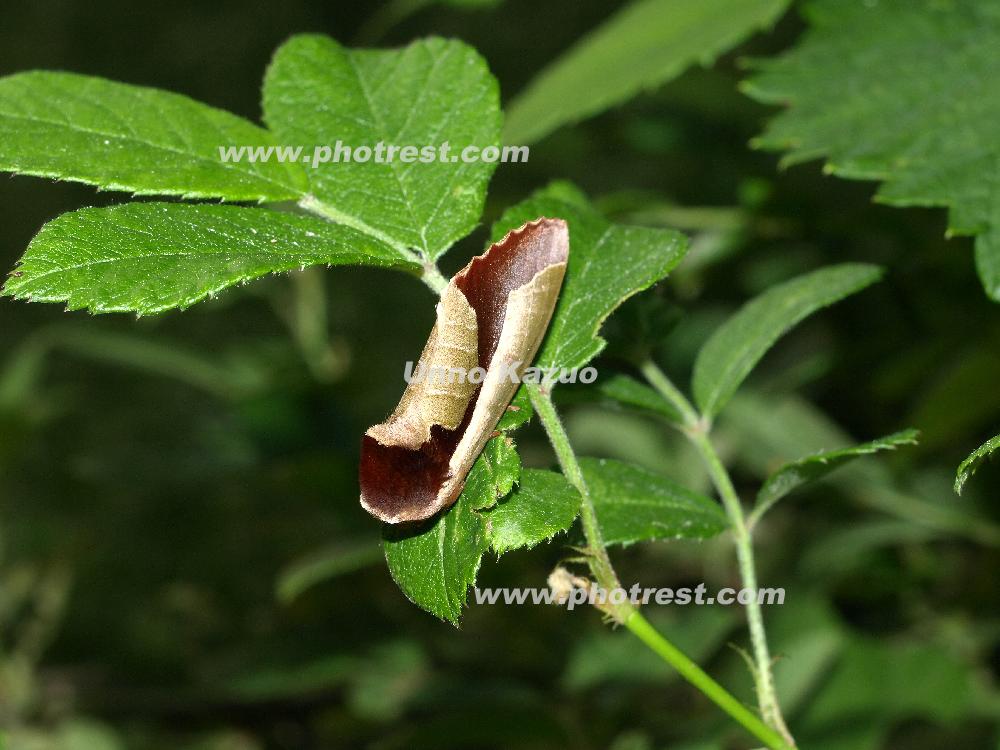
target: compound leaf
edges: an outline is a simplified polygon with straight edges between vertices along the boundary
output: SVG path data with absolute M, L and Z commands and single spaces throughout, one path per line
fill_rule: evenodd
M 810 482 L 818 480 L 841 466 L 856 458 L 885 450 L 893 450 L 903 445 L 915 445 L 920 432 L 913 429 L 908 429 L 857 446 L 817 453 L 784 465 L 777 471 L 768 477 L 758 494 L 753 516 L 758 519 L 772 506 L 789 493 Z
M 421 39 L 400 50 L 350 50 L 326 36 L 301 34 L 278 49 L 265 77 L 263 96 L 266 123 L 286 142 L 304 145 L 307 157 L 318 147 L 374 148 L 380 142 L 386 146 L 438 147 L 447 141 L 451 150 L 444 160 L 402 162 L 400 153 L 391 161 L 360 160 L 320 163 L 307 170 L 311 194 L 303 204 L 337 221 L 350 224 L 432 260 L 475 227 L 483 208 L 487 184 L 496 164 L 481 161 L 466 162 L 460 157 L 465 146 L 481 148 L 499 145 L 500 115 L 498 85 L 478 52 L 459 41 L 436 38 Z
M 583 458 L 580 463 L 594 506 L 604 541 L 608 544 L 628 544 L 645 540 L 688 538 L 700 539 L 714 536 L 727 528 L 727 518 L 718 504 L 710 499 L 683 487 L 662 476 L 636 465 L 608 459 Z
M 977 268 L 985 290 L 995 301 L 1000 299 L 1000 133 L 996 127 L 1000 114 L 1000 4 L 967 0 L 940 2 L 933 0 L 831 0 L 806 6 L 811 28 L 797 48 L 779 58 L 758 62 L 759 73 L 744 87 L 757 100 L 788 105 L 788 109 L 775 118 L 755 144 L 768 149 L 787 151 L 785 164 L 826 157 L 828 171 L 846 178 L 884 181 L 876 198 L 891 205 L 949 206 L 951 234 L 976 235 Z
M 17 74 L 0 79 L 0 171 L 83 182 L 105 189 L 126 191 L 141 195 L 174 195 L 190 198 L 217 198 L 246 201 L 282 201 L 296 198 L 306 190 L 301 165 L 259 161 L 223 162 L 219 150 L 228 146 L 268 147 L 276 145 L 272 134 L 237 116 L 174 93 L 69 73 L 37 71 Z
M 96 313 L 132 311 L 146 314 L 187 307 L 226 288 L 271 273 L 289 271 L 316 264 L 339 265 L 355 264 L 420 270 L 382 242 L 349 227 L 307 217 L 257 208 L 204 204 L 130 203 L 108 208 L 86 208 L 60 216 L 42 227 L 4 288 L 4 293 L 15 298 L 46 302 L 66 302 L 68 310 L 87 308 Z
M 617 374 L 597 384 L 596 390 L 600 395 L 609 399 L 618 404 L 657 414 L 676 424 L 682 424 L 682 417 L 672 404 L 652 388 L 627 375 Z
M 486 514 L 491 545 L 498 554 L 522 547 L 530 547 L 547 540 L 571 526 L 580 509 L 580 495 L 560 473 L 545 470 L 525 469 L 521 474 L 519 485 L 507 498 Z

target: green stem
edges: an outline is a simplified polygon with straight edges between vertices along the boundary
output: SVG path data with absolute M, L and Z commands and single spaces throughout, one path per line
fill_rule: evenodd
M 756 716 L 690 659 L 653 628 L 627 599 L 622 605 L 609 605 L 611 616 L 627 628 L 666 662 L 672 666 L 688 681 L 752 734 L 773 750 L 791 750 L 794 746 Z M 607 590 L 620 588 L 620 583 L 611 563 L 600 530 L 591 496 L 581 469 L 547 387 L 536 384 L 525 384 L 532 404 L 549 438 L 563 472 L 567 479 L 581 495 L 581 520 L 589 551 L 588 558 L 592 572 L 599 585 Z
M 533 406 L 549 438 L 563 472 L 569 482 L 581 494 L 581 521 L 590 553 L 590 565 L 597 582 L 607 590 L 621 586 L 608 556 L 589 491 L 573 449 L 547 389 L 537 384 L 526 384 Z M 624 623 L 629 612 L 623 610 L 618 621 Z
M 755 593 L 758 587 L 752 540 L 743 508 L 728 472 L 719 457 L 709 437 L 709 422 L 699 416 L 689 401 L 650 358 L 640 364 L 640 370 L 654 388 L 678 410 L 684 420 L 683 431 L 698 451 L 723 504 L 733 534 L 739 569 L 743 587 Z M 755 666 L 755 682 L 760 709 L 765 721 L 782 735 L 790 746 L 794 747 L 795 743 L 784 721 L 777 698 L 773 677 L 772 662 L 765 631 L 760 603 L 754 595 L 746 606 L 746 613 Z
M 625 626 L 666 662 L 675 668 L 687 681 L 698 689 L 756 737 L 774 750 L 791 750 L 792 746 L 777 732 L 766 724 L 724 688 L 659 633 L 652 626 L 639 612 L 635 611 L 625 622 Z
M 449 281 L 443 276 L 435 263 L 431 261 L 426 261 L 421 279 L 428 287 L 438 295 L 443 292 Z

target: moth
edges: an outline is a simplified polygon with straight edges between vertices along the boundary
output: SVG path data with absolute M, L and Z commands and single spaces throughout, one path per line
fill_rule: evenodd
M 568 227 L 561 219 L 540 218 L 512 231 L 459 271 L 444 289 L 436 309 L 436 321 L 416 367 L 418 372 L 468 373 L 476 368 L 486 372 L 479 383 L 468 377 L 412 379 L 389 419 L 368 429 L 362 439 L 360 469 L 361 505 L 376 518 L 391 524 L 424 520 L 453 504 L 461 493 L 467 475 L 515 393 L 520 377 L 533 359 L 549 325 L 566 269 L 569 250 Z

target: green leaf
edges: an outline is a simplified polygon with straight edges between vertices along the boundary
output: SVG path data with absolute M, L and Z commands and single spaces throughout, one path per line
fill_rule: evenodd
M 630 296 L 651 286 L 666 276 L 682 260 L 687 248 L 686 237 L 675 231 L 612 224 L 590 206 L 583 194 L 567 183 L 553 183 L 523 202 L 507 210 L 493 228 L 494 242 L 527 221 L 543 216 L 562 218 L 569 224 L 570 250 L 568 269 L 549 331 L 536 360 L 539 367 L 581 368 L 602 351 L 606 342 L 597 335 L 604 320 Z
M 968 480 L 977 470 L 984 460 L 1000 447 L 1000 435 L 992 438 L 972 452 L 959 466 L 956 475 L 954 489 L 957 494 L 961 494 L 965 484 Z
M 388 163 L 346 161 L 323 164 L 307 169 L 312 197 L 304 202 L 308 207 L 433 260 L 476 226 L 483 208 L 487 184 L 496 164 L 479 161 L 467 163 L 458 157 L 469 144 L 481 148 L 499 145 L 500 112 L 498 86 L 482 58 L 470 47 L 458 41 L 435 38 L 419 40 L 400 50 L 348 50 L 326 36 L 304 35 L 293 38 L 277 51 L 265 77 L 263 97 L 266 123 L 286 142 L 305 145 L 311 154 L 314 146 L 375 147 L 380 141 L 387 145 L 424 147 L 450 143 L 451 153 L 446 161 L 403 163 L 398 158 Z
M 383 525 L 383 546 L 390 573 L 400 588 L 412 602 L 440 618 L 457 625 L 467 597 L 467 589 L 475 582 L 482 556 L 490 546 L 487 522 L 478 510 L 494 505 L 499 497 L 509 491 L 517 476 L 512 474 L 514 463 L 519 467 L 519 460 L 512 444 L 507 436 L 499 436 L 489 442 L 470 472 L 465 488 L 456 503 L 450 508 L 423 524 Z
M 849 263 L 826 267 L 775 286 L 749 302 L 716 330 L 699 352 L 694 367 L 692 387 L 696 401 L 705 416 L 711 418 L 718 414 L 761 358 L 780 337 L 810 314 L 868 286 L 880 278 L 883 271 L 873 265 Z
M 0 171 L 82 182 L 111 190 L 120 190 L 142 195 L 175 195 L 191 198 L 218 198 L 248 201 L 278 201 L 295 199 L 305 192 L 306 181 L 300 165 L 277 162 L 222 162 L 220 146 L 275 146 L 273 135 L 241 118 L 177 94 L 69 73 L 29 72 L 0 78 Z
M 710 499 L 678 485 L 666 478 L 638 466 L 608 459 L 582 458 L 580 463 L 594 506 L 605 544 L 629 544 L 644 540 L 688 538 L 701 539 L 713 536 L 727 528 L 727 519 L 719 505 Z
M 768 478 L 758 493 L 753 516 L 759 518 L 780 499 L 805 484 L 819 479 L 843 465 L 858 457 L 875 453 L 884 450 L 892 450 L 903 445 L 916 445 L 919 434 L 918 430 L 908 429 L 853 447 L 817 453 L 784 465 Z
M 502 432 L 510 432 L 529 422 L 533 415 L 533 410 L 527 390 L 522 386 L 517 391 L 511 403 L 501 417 L 496 429 Z
M 886 0 L 876 3 L 842 0 L 807 5 L 811 28 L 797 48 L 781 57 L 757 63 L 760 72 L 744 88 L 756 100 L 790 105 L 772 121 L 755 145 L 774 150 L 787 150 L 786 165 L 826 156 L 828 171 L 846 178 L 884 181 L 876 200 L 898 206 L 949 206 L 950 234 L 975 235 L 978 272 L 989 296 L 1000 301 L 1000 132 L 995 125 L 1000 119 L 1000 5 L 979 1 Z
M 478 471 L 470 472 L 463 491 L 474 499 L 472 506 L 476 511 L 492 507 L 498 500 L 511 492 L 521 473 L 521 463 L 512 438 L 503 435 L 488 441 L 477 461 Z
M 758 29 L 771 26 L 788 5 L 788 0 L 705 0 L 682 2 L 675 0 L 639 0 L 619 11 L 544 70 L 509 106 L 504 135 L 505 143 L 521 144 L 534 142 L 561 126 L 578 121 L 622 103 L 644 90 L 655 88 L 672 79 L 694 64 L 708 65 L 720 54 L 737 44 Z
M 681 416 L 669 401 L 665 399 L 654 389 L 627 375 L 617 374 L 597 385 L 596 389 L 598 393 L 620 404 L 657 414 L 679 425 L 682 421 Z
M 350 228 L 317 219 L 263 209 L 232 206 L 153 203 L 130 203 L 109 208 L 88 208 L 63 215 L 43 226 L 3 289 L 5 294 L 23 300 L 66 303 L 69 310 L 85 308 L 97 313 L 133 311 L 146 315 L 177 307 L 183 308 L 233 285 L 271 273 L 289 271 L 316 264 L 341 265 L 354 264 L 406 268 L 407 264 L 397 252 L 375 239 Z M 410 264 L 410 270 L 420 270 L 416 264 Z
M 547 540 L 571 526 L 580 509 L 580 495 L 560 473 L 526 468 L 521 474 L 518 488 L 504 500 L 486 514 L 491 545 L 498 554 L 522 547 L 530 547 Z

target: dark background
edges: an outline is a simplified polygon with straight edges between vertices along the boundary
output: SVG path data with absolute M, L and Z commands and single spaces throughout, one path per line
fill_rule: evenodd
M 594 612 L 535 607 L 471 607 L 459 631 L 412 606 L 392 583 L 378 550 L 378 526 L 357 504 L 358 437 L 397 403 L 403 362 L 416 357 L 432 321 L 433 298 L 409 278 L 372 270 L 339 269 L 264 280 L 187 311 L 146 318 L 65 313 L 57 306 L 0 301 L 0 715 L 26 748 L 205 748 L 687 748 L 746 747 L 746 739 L 699 696 Z M 791 458 L 822 446 L 832 424 L 863 440 L 912 425 L 924 431 L 923 442 L 783 501 L 758 534 L 762 581 L 787 588 L 787 605 L 767 612 L 792 725 L 804 748 L 997 748 L 1000 607 L 997 600 L 998 473 L 986 465 L 959 499 L 949 489 L 956 464 L 1000 425 L 1000 318 L 975 279 L 969 240 L 944 240 L 944 211 L 891 209 L 870 203 L 874 187 L 822 176 L 816 163 L 781 172 L 776 157 L 747 147 L 770 113 L 737 92 L 742 56 L 774 54 L 794 43 L 802 27 L 793 9 L 773 33 L 756 37 L 717 63 L 534 145 L 528 165 L 501 165 L 492 183 L 484 224 L 552 178 L 575 180 L 615 218 L 673 225 L 691 234 L 707 260 L 684 265 L 655 295 L 684 314 L 658 352 L 664 367 L 685 383 L 697 346 L 728 310 L 777 281 L 827 263 L 858 259 L 888 266 L 885 282 L 807 322 L 765 359 L 742 409 L 719 427 L 720 444 L 748 498 L 787 443 Z M 507 100 L 544 65 L 615 10 L 613 3 L 513 0 L 477 10 L 430 6 L 381 34 L 370 22 L 380 3 L 85 2 L 5 3 L 0 24 L 0 75 L 36 68 L 65 70 L 173 90 L 258 121 L 260 79 L 273 49 L 294 32 L 323 31 L 343 42 L 395 45 L 429 33 L 463 38 L 486 56 Z M 565 409 L 579 453 L 634 459 L 701 488 L 706 480 L 675 434 L 647 418 L 600 408 L 579 395 Z M 9 271 L 41 224 L 67 210 L 122 201 L 124 196 L 30 178 L 1 177 L 0 260 Z M 612 551 L 623 578 L 648 586 L 731 585 L 737 580 L 727 540 L 697 544 L 657 544 Z M 746 645 L 736 609 L 673 609 L 653 618 L 746 702 L 753 702 L 749 675 L 731 644 Z M 557 543 L 483 563 L 481 585 L 539 585 L 566 550 Z M 320 550 L 341 566 L 337 574 L 288 601 L 275 595 L 284 570 Z M 526 463 L 546 467 L 553 459 L 535 427 L 519 435 Z M 482 227 L 444 259 L 450 273 L 483 246 Z M 296 303 L 315 319 L 328 314 L 328 331 L 317 337 L 294 322 Z M 603 374 L 626 368 L 610 355 L 597 363 Z

